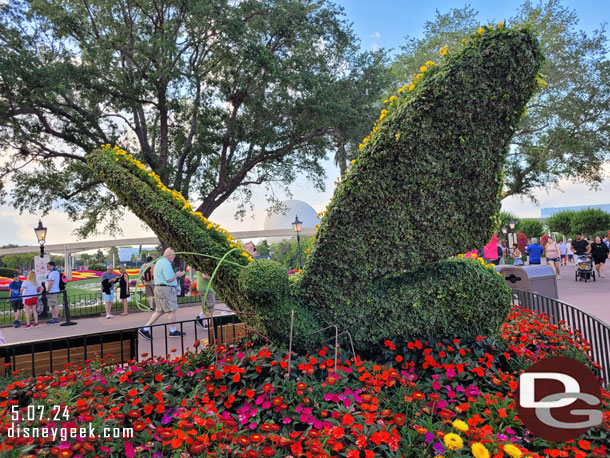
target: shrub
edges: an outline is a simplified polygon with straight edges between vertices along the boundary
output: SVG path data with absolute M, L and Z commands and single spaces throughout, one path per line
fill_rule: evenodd
M 547 219 L 546 223 L 548 227 L 551 232 L 555 232 L 566 235 L 572 234 L 571 233 L 572 218 L 574 214 L 574 211 L 565 210 L 554 214 Z
M 107 270 L 107 266 L 100 264 L 94 264 L 89 267 L 89 271 L 90 270 L 98 272 L 104 272 Z
M 535 219 L 521 219 L 519 223 L 516 228 L 519 232 L 523 232 L 528 239 L 534 237 L 539 238 L 543 235 L 544 231 L 544 227 L 542 223 Z
M 5 277 L 12 278 L 13 274 L 19 270 L 11 268 L 5 267 L 0 267 L 0 275 L 1 277 Z
M 592 208 L 588 208 L 574 212 L 571 219 L 571 229 L 574 234 L 580 233 L 586 236 L 590 236 L 594 237 L 604 233 L 610 225 L 610 214 L 600 209 Z

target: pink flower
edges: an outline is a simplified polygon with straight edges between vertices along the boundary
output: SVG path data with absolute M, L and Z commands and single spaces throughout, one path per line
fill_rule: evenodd
M 133 446 L 133 444 L 129 441 L 125 441 L 125 454 L 128 458 L 132 458 L 135 456 L 135 452 Z

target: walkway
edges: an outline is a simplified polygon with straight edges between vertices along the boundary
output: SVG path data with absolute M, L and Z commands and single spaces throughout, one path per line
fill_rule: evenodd
M 575 281 L 576 266 L 560 266 L 561 278 L 558 282 L 559 298 L 560 301 L 573 305 L 603 321 L 610 326 L 610 263 L 606 262 L 607 278 L 598 278 L 596 274 L 596 281 Z

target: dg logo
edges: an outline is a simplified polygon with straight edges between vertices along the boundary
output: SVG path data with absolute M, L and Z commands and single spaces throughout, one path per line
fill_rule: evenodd
M 542 360 L 533 365 L 521 375 L 515 397 L 518 414 L 525 426 L 535 435 L 543 439 L 554 442 L 565 442 L 578 438 L 592 427 L 601 424 L 603 419 L 601 408 L 601 392 L 599 383 L 592 371 L 583 364 L 571 358 L 563 357 L 550 357 Z

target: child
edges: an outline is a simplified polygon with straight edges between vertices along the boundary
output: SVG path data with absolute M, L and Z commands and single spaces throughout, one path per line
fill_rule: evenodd
M 22 284 L 20 296 L 26 296 L 24 299 L 24 307 L 26 322 L 25 328 L 35 327 L 34 328 L 39 327 L 37 308 L 38 299 L 37 292 L 41 289 L 37 284 L 37 278 L 34 270 L 29 270 L 26 281 Z M 30 314 L 31 312 L 34 319 L 34 324 L 30 326 Z

